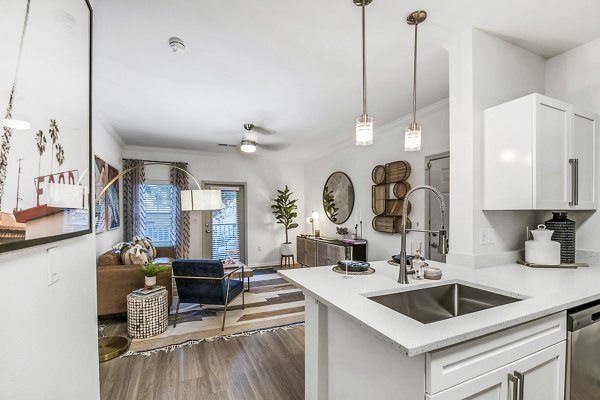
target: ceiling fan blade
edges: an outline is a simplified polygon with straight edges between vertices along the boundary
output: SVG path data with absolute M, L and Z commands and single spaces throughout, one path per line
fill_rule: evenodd
M 276 134 L 276 131 L 272 130 L 259 126 L 254 126 L 252 130 L 255 132 L 265 135 L 272 135 Z
M 258 143 L 258 145 L 259 149 L 263 149 L 269 151 L 280 151 L 285 149 L 289 147 L 291 145 L 288 143 L 268 144 L 264 144 Z

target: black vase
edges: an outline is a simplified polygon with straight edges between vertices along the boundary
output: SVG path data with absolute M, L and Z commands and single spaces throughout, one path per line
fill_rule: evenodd
M 553 218 L 545 222 L 546 228 L 554 231 L 551 239 L 560 243 L 561 263 L 574 263 L 575 261 L 576 241 L 575 222 L 567 218 L 567 212 L 553 212 Z

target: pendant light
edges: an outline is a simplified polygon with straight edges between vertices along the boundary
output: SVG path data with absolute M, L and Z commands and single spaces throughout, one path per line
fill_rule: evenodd
M 356 121 L 356 145 L 364 146 L 373 144 L 373 118 L 368 115 L 367 110 L 366 70 L 366 57 L 365 34 L 365 6 L 371 3 L 373 0 L 353 0 L 354 4 L 362 8 L 362 49 L 363 91 L 363 113 Z
M 419 10 L 411 13 L 407 18 L 407 25 L 414 25 L 415 29 L 414 40 L 414 54 L 413 77 L 413 122 L 405 129 L 405 136 L 404 151 L 419 151 L 421 148 L 421 127 L 416 122 L 416 92 L 417 70 L 417 33 L 418 25 L 426 20 L 427 14 L 425 11 Z

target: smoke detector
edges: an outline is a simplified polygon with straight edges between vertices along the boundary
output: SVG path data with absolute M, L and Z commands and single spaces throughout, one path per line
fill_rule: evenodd
M 184 51 L 185 49 L 185 44 L 182 39 L 181 39 L 177 37 L 171 37 L 168 42 L 173 52 L 177 52 Z

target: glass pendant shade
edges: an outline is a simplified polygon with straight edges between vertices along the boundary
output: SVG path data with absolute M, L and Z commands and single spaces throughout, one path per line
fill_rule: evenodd
M 256 142 L 255 142 L 248 140 L 242 140 L 240 149 L 241 149 L 242 152 L 248 153 L 252 153 L 256 151 Z
M 10 128 L 16 130 L 26 130 L 30 129 L 31 125 L 28 121 L 12 118 L 6 118 L 2 120 L 5 127 Z
M 408 152 L 413 151 L 420 151 L 421 147 L 421 128 L 417 123 L 413 123 L 407 127 L 405 131 L 405 137 L 404 150 Z
M 356 120 L 356 145 L 364 146 L 373 144 L 373 118 L 365 114 Z

